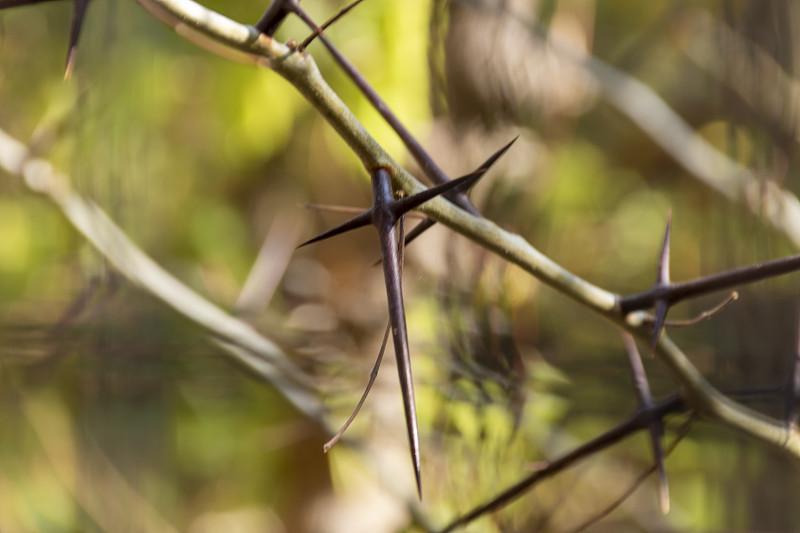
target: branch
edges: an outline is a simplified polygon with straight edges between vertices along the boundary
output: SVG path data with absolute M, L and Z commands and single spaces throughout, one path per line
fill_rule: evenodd
M 675 40 L 690 59 L 721 83 L 734 90 L 746 104 L 782 132 L 800 143 L 800 130 L 796 127 L 800 121 L 800 82 L 784 69 L 765 49 L 741 35 L 729 26 L 702 12 L 696 12 L 690 21 L 690 29 L 686 34 L 690 39 Z M 719 50 L 728 56 L 721 61 Z
M 567 44 L 553 38 L 553 34 L 506 9 L 504 14 L 521 25 L 535 37 L 545 42 L 548 48 L 562 58 L 583 68 L 593 78 L 605 100 L 633 123 L 687 172 L 726 198 L 742 204 L 752 213 L 767 220 L 775 228 L 786 235 L 796 246 L 800 248 L 800 200 L 790 191 L 781 188 L 773 181 L 760 180 L 752 170 L 741 165 L 718 150 L 690 127 L 655 91 L 634 77 L 595 57 L 578 54 Z M 707 36 L 714 29 L 709 23 L 701 19 L 695 34 Z M 789 86 L 793 98 L 799 89 L 795 83 Z M 692 52 L 692 56 L 696 61 L 699 54 Z M 498 10 L 491 8 L 495 16 Z
M 676 162 L 697 179 L 726 198 L 742 204 L 752 213 L 767 220 L 773 227 L 787 236 L 795 246 L 800 247 L 800 200 L 791 192 L 781 188 L 774 182 L 759 179 L 752 170 L 741 165 L 718 150 L 696 132 L 651 89 L 643 83 L 619 70 L 593 57 L 574 59 L 582 64 L 596 79 L 606 101 L 631 120 Z M 561 45 L 553 48 L 566 56 L 572 56 Z
M 717 291 L 755 282 L 800 270 L 800 255 L 794 255 L 736 269 L 684 282 L 659 284 L 644 292 L 620 298 L 620 309 L 623 314 L 651 307 L 657 300 L 665 300 L 671 305 L 680 301 Z
M 176 28 L 189 29 L 227 47 L 246 54 L 259 64 L 271 68 L 291 83 L 330 124 L 360 159 L 368 173 L 378 167 L 390 168 L 395 187 L 403 190 L 409 195 L 421 192 L 427 188 L 399 165 L 372 137 L 322 77 L 312 57 L 307 54 L 297 52 L 257 31 L 254 27 L 237 23 L 190 0 L 134 0 Z M 420 211 L 521 267 L 547 284 L 596 311 L 608 316 L 616 316 L 614 295 L 574 275 L 547 257 L 518 235 L 505 231 L 490 221 L 472 216 L 443 199 L 436 198 L 419 207 Z
M 231 316 L 200 296 L 163 269 L 133 243 L 127 236 L 99 207 L 72 190 L 67 178 L 55 170 L 48 161 L 31 157 L 27 148 L 0 129 L 0 168 L 23 179 L 28 188 L 47 197 L 57 205 L 71 224 L 131 282 L 141 287 L 185 317 L 208 331 L 214 341 L 230 356 L 261 377 L 272 383 L 289 401 L 310 418 L 322 422 L 324 409 L 305 375 L 280 348 L 243 322 Z
M 641 408 L 628 419 L 605 433 L 589 441 L 561 457 L 546 464 L 541 468 L 529 475 L 488 502 L 477 507 L 447 525 L 440 533 L 448 533 L 466 525 L 484 514 L 496 511 L 506 506 L 521 496 L 533 486 L 585 458 L 607 448 L 639 430 L 647 428 L 653 421 L 660 420 L 667 414 L 679 411 L 684 407 L 683 401 L 676 397 L 664 401 L 650 408 Z

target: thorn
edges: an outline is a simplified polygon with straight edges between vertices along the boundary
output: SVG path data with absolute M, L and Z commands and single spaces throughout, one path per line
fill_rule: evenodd
M 493 154 L 480 166 L 475 171 L 454 180 L 441 184 L 435 186 L 409 197 L 403 198 L 396 202 L 396 208 L 395 212 L 398 216 L 405 213 L 410 210 L 415 208 L 436 196 L 441 195 L 452 190 L 463 192 L 471 187 L 488 172 L 491 167 L 511 146 L 518 139 L 518 135 L 508 143 Z
M 667 477 L 663 469 L 663 460 L 659 460 L 658 466 L 659 472 L 659 501 L 661 512 L 665 515 L 669 514 L 670 508 L 670 497 Z
M 69 80 L 74 67 L 77 51 L 77 47 L 82 27 L 86 14 L 89 0 L 73 0 L 73 8 L 66 64 L 64 78 L 65 81 Z
M 402 289 L 402 277 L 399 240 L 393 229 L 396 221 L 396 205 L 408 198 L 393 199 L 391 176 L 387 169 L 381 167 L 372 172 L 373 207 L 375 211 L 373 222 L 377 227 L 382 254 L 384 275 L 392 334 L 402 395 L 412 463 L 415 471 L 418 492 L 421 498 L 421 471 L 419 434 L 409 348 Z
M 400 216 L 430 200 L 447 192 L 462 187 L 470 187 L 485 174 L 486 170 L 480 170 L 451 181 L 427 189 L 414 195 L 402 198 L 393 202 L 393 211 L 396 216 Z
M 380 349 L 372 370 L 370 374 L 370 378 L 359 401 L 348 419 L 336 435 L 323 445 L 323 450 L 325 454 L 338 442 L 349 427 L 362 407 L 377 377 L 378 373 L 387 344 L 390 330 L 391 322 L 387 322 Z M 400 269 L 402 274 L 404 255 L 404 243 L 403 239 L 404 231 L 404 219 L 402 216 L 398 224 L 399 244 L 398 244 L 400 260 Z
M 513 139 L 487 159 L 479 168 L 478 170 L 488 171 L 495 162 L 507 152 L 510 148 L 518 139 L 520 135 L 516 135 Z
M 377 377 L 387 343 L 391 324 L 387 322 L 385 331 L 380 349 L 369 378 L 368 382 L 360 399 L 350 416 L 338 432 L 328 441 L 323 446 L 323 452 L 326 453 L 339 441 L 356 417 L 363 405 Z
M 649 431 L 653 455 L 657 465 L 658 483 L 657 488 L 660 508 L 663 514 L 668 514 L 670 507 L 670 501 L 668 479 L 665 464 L 665 458 L 666 456 L 663 445 L 663 425 L 661 420 L 654 420 L 649 427 Z
M 254 27 L 269 37 L 273 37 L 275 33 L 289 14 L 294 12 L 298 5 L 299 0 L 273 0 L 265 12 Z
M 672 212 L 670 208 L 667 214 L 667 222 L 660 256 L 656 283 L 656 287 L 661 288 L 668 286 L 670 283 L 670 241 Z M 656 300 L 654 304 L 655 319 L 651 354 L 655 352 L 662 330 L 663 330 L 670 304 L 668 300 L 664 297 Z
M 304 247 L 313 243 L 321 241 L 348 231 L 368 225 L 372 222 L 372 209 L 370 209 L 320 234 L 313 238 L 302 243 L 295 248 L 298 249 Z
M 663 242 L 661 252 L 658 270 L 658 275 L 657 282 L 660 284 L 665 285 L 670 283 L 670 244 L 671 224 L 672 212 L 670 208 L 667 214 L 667 223 Z
M 405 210 L 412 208 L 440 193 L 440 189 L 435 187 L 410 197 L 395 199 L 393 193 L 391 175 L 387 168 L 379 167 L 371 172 L 373 204 L 370 209 L 300 245 L 298 248 L 371 223 L 377 228 L 380 243 L 390 323 L 398 370 L 412 462 L 415 472 L 418 493 L 421 499 L 421 466 L 418 422 L 417 417 L 402 288 L 402 257 L 404 250 L 403 237 L 398 238 L 394 230 L 395 226 L 403 227 Z M 469 175 L 464 178 L 444 184 L 449 188 L 461 185 L 480 176 Z M 335 443 L 336 436 L 333 441 L 326 444 L 327 449 Z
M 646 410 L 652 409 L 654 404 L 642 360 L 633 338 L 629 333 L 623 332 L 622 336 L 628 357 L 636 396 L 639 409 Z M 663 425 L 661 419 L 654 419 L 648 427 L 653 455 L 656 463 L 659 480 L 658 485 L 659 502 L 662 513 L 667 514 L 670 506 L 667 474 L 664 461 L 666 455 L 662 444 L 663 432 Z
M 655 303 L 654 309 L 655 313 L 653 332 L 653 338 L 651 348 L 651 355 L 654 354 L 666 321 L 666 317 L 669 309 L 669 305 L 667 301 L 663 299 L 659 299 Z

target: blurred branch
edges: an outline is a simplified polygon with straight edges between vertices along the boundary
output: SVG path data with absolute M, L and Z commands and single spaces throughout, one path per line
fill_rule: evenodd
M 79 451 L 76 449 L 70 415 L 61 403 L 42 396 L 35 396 L 19 390 L 22 412 L 39 440 L 43 452 L 59 481 L 102 532 L 130 530 L 146 531 L 156 533 L 175 533 L 179 530 L 168 522 L 153 504 L 144 497 L 125 477 L 96 443 L 92 440 Z M 78 465 L 82 466 L 80 477 L 77 470 Z
M 0 129 L 0 167 L 14 175 L 22 177 L 28 188 L 44 195 L 54 202 L 73 226 L 131 282 L 140 286 L 187 318 L 207 330 L 215 341 L 231 356 L 261 377 L 271 382 L 292 403 L 302 412 L 314 420 L 322 421 L 323 407 L 304 373 L 296 367 L 281 349 L 243 322 L 231 316 L 200 296 L 163 269 L 137 247 L 127 236 L 99 207 L 72 190 L 67 178 L 59 173 L 45 160 L 30 157 L 26 147 Z
M 637 79 L 594 57 L 578 54 L 570 46 L 544 34 L 542 30 L 533 28 L 534 35 L 546 40 L 549 47 L 563 58 L 583 67 L 595 80 L 604 99 L 637 126 L 656 144 L 689 173 L 714 190 L 731 200 L 741 203 L 755 215 L 762 217 L 800 248 L 800 200 L 791 192 L 781 188 L 772 181 L 759 180 L 752 170 L 741 165 L 718 150 L 696 132 L 659 96 L 649 87 Z M 521 24 L 528 24 L 523 21 L 517 20 Z
M 787 73 L 765 50 L 742 36 L 725 24 L 704 13 L 698 13 L 690 19 L 690 28 L 685 34 L 691 38 L 678 40 L 678 43 L 690 59 L 720 82 L 732 89 L 752 110 L 756 111 L 771 124 L 776 125 L 785 134 L 800 142 L 800 82 Z M 720 49 L 728 56 L 726 60 L 720 61 Z
M 296 211 L 279 211 L 275 217 L 247 279 L 235 304 L 235 309 L 237 313 L 250 317 L 254 317 L 263 312 L 267 307 L 284 274 L 304 226 L 303 221 Z

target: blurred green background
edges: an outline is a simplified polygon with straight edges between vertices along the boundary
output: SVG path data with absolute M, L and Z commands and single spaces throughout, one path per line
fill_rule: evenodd
M 596 316 L 444 228 L 437 227 L 409 248 L 404 280 L 422 438 L 424 500 L 416 503 L 393 361 L 389 352 L 372 397 L 348 433 L 352 441 L 322 455 L 328 435 L 262 381 L 227 360 L 196 327 L 122 278 L 72 229 L 54 206 L 5 173 L 0 181 L 0 524 L 2 533 L 87 531 L 296 532 L 424 530 L 424 520 L 440 526 L 521 478 L 536 467 L 620 422 L 636 407 L 619 332 Z M 682 280 L 793 253 L 793 245 L 761 219 L 706 189 L 598 95 L 597 84 L 519 29 L 535 23 L 646 83 L 716 148 L 755 171 L 757 178 L 799 193 L 795 94 L 800 6 L 790 1 L 652 2 L 535 0 L 426 2 L 366 0 L 328 33 L 452 177 L 467 173 L 516 134 L 522 138 L 472 195 L 484 215 L 518 234 L 571 271 L 615 293 L 634 293 L 652 284 L 667 211 L 673 209 L 672 279 Z M 303 203 L 368 206 L 370 185 L 358 159 L 288 83 L 272 72 L 225 61 L 194 47 L 128 0 L 95 0 L 90 4 L 72 80 L 62 81 L 72 3 L 55 2 L 0 11 L 0 127 L 21 141 L 30 139 L 84 194 L 106 210 L 143 250 L 196 291 L 231 311 L 270 228 L 294 236 L 283 252 L 288 265 L 267 308 L 245 318 L 279 344 L 316 380 L 335 426 L 343 422 L 362 391 L 386 324 L 385 299 L 375 234 L 367 229 L 292 253 L 291 246 L 342 220 L 342 215 L 303 209 Z M 791 531 L 800 528 L 798 464 L 778 452 L 720 427 L 699 423 L 668 459 L 673 512 L 661 517 L 652 479 L 592 531 Z M 672 334 L 703 373 L 724 390 L 777 384 L 785 379 L 798 334 L 797 275 L 744 288 L 740 301 L 712 320 Z M 513 505 L 466 528 L 467 532 L 569 531 L 618 497 L 652 461 L 645 435 L 638 435 L 541 485 Z M 389 152 L 401 162 L 408 159 L 397 139 L 317 42 L 308 49 L 330 84 Z M 245 24 L 257 21 L 267 2 L 220 0 L 203 4 Z M 744 54 L 697 27 L 706 20 L 727 25 L 759 53 Z M 721 81 L 692 54 L 704 49 L 730 74 L 749 65 L 757 75 Z M 652 387 L 659 398 L 677 391 L 656 360 L 646 359 Z M 302 5 L 319 22 L 343 7 L 338 1 L 308 0 Z M 712 296 L 676 307 L 673 317 L 690 317 L 720 300 Z M 276 37 L 302 41 L 309 31 L 291 19 Z M 779 417 L 783 405 L 779 399 L 756 407 Z M 684 417 L 667 421 L 668 442 Z M 765 57 L 786 76 L 773 80 Z

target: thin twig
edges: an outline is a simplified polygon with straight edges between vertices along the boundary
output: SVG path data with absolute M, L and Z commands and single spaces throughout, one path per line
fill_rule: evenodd
M 666 320 L 664 323 L 665 327 L 674 328 L 688 327 L 693 326 L 701 322 L 709 319 L 719 313 L 732 303 L 738 300 L 740 294 L 736 291 L 733 291 L 730 295 L 721 302 L 712 308 L 703 311 L 693 318 L 685 319 L 678 319 Z M 645 322 L 655 321 L 655 317 L 646 317 Z
M 653 419 L 662 419 L 666 414 L 678 411 L 685 407 L 683 402 L 678 396 L 659 403 L 651 409 L 639 410 L 625 421 L 608 431 L 576 448 L 572 451 L 546 464 L 540 469 L 532 473 L 487 502 L 460 516 L 445 527 L 439 533 L 449 533 L 470 523 L 480 517 L 503 508 L 520 497 L 538 483 L 554 475 L 577 462 L 602 450 L 607 448 L 639 430 L 646 428 Z
M 626 491 L 615 501 L 592 517 L 588 519 L 578 526 L 567 533 L 579 533 L 606 517 L 628 499 L 648 477 L 659 469 L 659 463 L 655 462 L 648 469 L 641 473 Z M 690 428 L 694 421 L 694 417 L 690 417 L 681 427 L 675 438 L 670 444 L 665 451 L 665 456 L 669 456 L 677 446 L 688 434 Z
M 323 446 L 323 452 L 326 453 L 339 441 L 356 417 L 363 405 L 377 377 L 388 340 L 390 330 L 391 322 L 387 322 L 381 345 L 367 384 L 358 403 L 347 420 L 336 434 L 328 441 Z
M 300 44 L 299 50 L 305 50 L 311 42 L 325 30 L 362 2 L 364 0 L 355 0 L 345 7 L 341 9 L 338 13 L 330 18 L 325 22 Z

